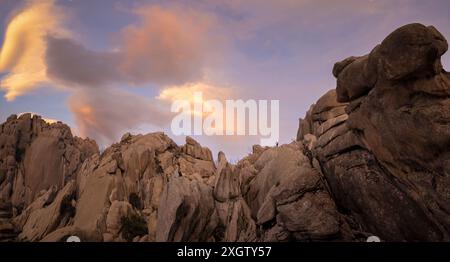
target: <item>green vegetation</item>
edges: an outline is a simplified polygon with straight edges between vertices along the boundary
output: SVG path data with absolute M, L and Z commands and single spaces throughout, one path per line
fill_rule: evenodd
M 148 230 L 146 221 L 141 217 L 136 215 L 133 215 L 129 217 L 122 217 L 121 221 L 122 229 L 122 235 L 126 240 L 130 242 L 137 236 L 143 236 L 147 234 L 148 234 Z

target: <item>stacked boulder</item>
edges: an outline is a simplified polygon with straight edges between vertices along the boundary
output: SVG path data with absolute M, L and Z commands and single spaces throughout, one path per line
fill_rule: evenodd
M 299 139 L 310 145 L 311 155 L 319 162 L 339 209 L 347 218 L 354 231 L 366 235 L 374 234 L 388 241 L 448 241 L 450 236 L 450 195 L 448 189 L 450 185 L 449 159 L 450 125 L 450 81 L 449 74 L 443 70 L 440 58 L 447 49 L 447 42 L 435 28 L 416 24 L 411 24 L 400 28 L 391 34 L 367 56 L 347 58 L 334 66 L 333 73 L 337 78 L 337 89 L 330 91 L 320 99 L 300 126 Z
M 313 167 L 311 159 L 305 154 L 306 150 L 304 145 L 298 141 L 290 144 L 271 148 L 263 148 L 256 146 L 253 153 L 239 162 L 237 166 L 238 172 L 242 182 L 241 188 L 252 215 L 258 227 L 257 232 L 258 239 L 262 241 L 325 241 L 348 240 L 352 239 L 351 232 L 342 217 L 338 212 L 335 204 L 327 189 L 324 179 L 319 171 Z

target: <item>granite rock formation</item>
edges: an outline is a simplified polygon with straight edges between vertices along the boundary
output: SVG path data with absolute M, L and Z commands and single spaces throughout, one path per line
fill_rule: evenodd
M 392 33 L 367 56 L 347 58 L 334 66 L 333 72 L 337 79 L 337 89 L 328 92 L 314 106 L 300 126 L 299 139 L 315 139 L 311 153 L 319 162 L 339 211 L 350 219 L 353 229 L 375 234 L 386 240 L 395 241 L 448 241 L 450 236 L 450 175 L 449 171 L 450 113 L 450 76 L 442 67 L 440 58 L 447 50 L 448 46 L 444 37 L 433 27 L 427 27 L 420 24 L 412 24 L 401 27 Z
M 65 241 L 68 236 L 75 235 L 86 241 L 363 241 L 374 234 L 385 241 L 450 241 L 450 75 L 442 67 L 440 58 L 448 49 L 447 41 L 435 28 L 411 23 L 396 30 L 366 56 L 348 58 L 335 64 L 332 72 L 337 79 L 337 87 L 323 95 L 300 120 L 297 141 L 274 147 L 253 146 L 253 152 L 234 164 L 228 162 L 224 153 L 220 152 L 215 162 L 211 152 L 189 136 L 181 147 L 163 133 L 140 135 L 125 134 L 119 142 L 100 153 L 95 141 L 73 137 L 69 127 L 61 123 L 48 123 L 39 116 L 28 114 L 11 116 L 0 127 L 0 241 Z

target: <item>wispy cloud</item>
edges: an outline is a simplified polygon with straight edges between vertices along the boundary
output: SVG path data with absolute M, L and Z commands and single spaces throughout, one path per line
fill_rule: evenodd
M 161 125 L 169 121 L 170 107 L 167 102 L 156 99 L 145 99 L 127 91 L 119 86 L 152 84 L 156 85 L 181 84 L 202 79 L 209 61 L 218 56 L 214 51 L 220 44 L 210 33 L 214 26 L 214 19 L 200 12 L 173 7 L 141 6 L 132 10 L 137 22 L 127 26 L 117 32 L 119 45 L 114 52 L 108 51 L 103 52 L 90 50 L 65 29 L 63 25 L 65 11 L 57 6 L 53 0 L 36 0 L 30 2 L 13 17 L 8 25 L 4 43 L 0 55 L 0 71 L 9 74 L 1 81 L 1 88 L 6 90 L 6 98 L 11 101 L 47 83 L 54 87 L 68 89 L 72 94 L 68 102 L 69 108 L 74 116 L 81 135 L 98 139 L 100 144 L 106 144 L 116 140 L 121 133 L 144 124 Z M 167 106 L 165 111 L 154 105 Z
M 44 86 L 63 90 L 71 95 L 69 103 L 82 134 L 110 143 L 124 132 L 140 125 L 137 121 L 124 120 L 125 112 L 121 112 L 108 103 L 116 103 L 126 108 L 145 110 L 152 113 L 151 118 L 134 114 L 134 110 L 127 113 L 130 118 L 137 118 L 149 125 L 167 117 L 161 111 L 170 112 L 170 102 L 177 98 L 191 98 L 194 91 L 203 91 L 204 99 L 228 97 L 247 99 L 280 99 L 281 143 L 288 142 L 296 131 L 298 118 L 327 90 L 334 87 L 335 81 L 330 71 L 333 63 L 351 55 L 362 55 L 368 52 L 389 33 L 399 26 L 413 22 L 435 25 L 444 35 L 449 36 L 447 11 L 449 6 L 448 0 L 435 0 L 432 5 L 421 0 L 344 0 L 340 1 L 322 0 L 179 0 L 116 1 L 110 5 L 80 1 L 32 0 L 26 1 L 0 0 L 0 14 L 7 19 L 3 45 L 0 50 L 1 89 L 9 101 Z M 251 137 L 238 138 L 230 137 L 199 137 L 198 140 L 211 146 L 216 143 L 237 155 L 258 140 Z M 14 105 L 4 105 L 12 111 L 27 100 L 17 100 Z M 450 58 L 446 55 L 443 60 L 448 69 Z M 8 8 L 21 6 L 7 15 Z M 227 89 L 223 85 L 235 87 L 230 94 Z M 132 93 L 146 94 L 145 99 Z M 119 95 L 128 101 L 119 101 Z M 153 111 L 157 102 L 159 110 Z M 69 20 L 68 15 L 77 19 Z M 64 121 L 72 120 L 67 116 Z M 146 103 L 153 105 L 150 109 Z
M 47 73 L 51 79 L 61 81 L 66 85 L 99 86 L 116 83 L 124 83 L 134 85 L 140 85 L 148 83 L 159 84 L 181 84 L 197 80 L 202 78 L 209 61 L 214 61 L 213 57 L 218 57 L 212 49 L 220 45 L 210 33 L 214 21 L 206 15 L 193 11 L 182 11 L 177 8 L 167 9 L 151 6 L 144 6 L 132 12 L 138 17 L 138 23 L 123 28 L 119 34 L 119 45 L 114 52 L 105 52 L 91 51 L 74 39 L 54 37 L 50 35 L 46 38 L 47 47 L 46 57 Z
M 197 80 L 202 77 L 207 63 L 215 53 L 216 48 L 220 44 L 211 33 L 215 21 L 207 15 L 193 10 L 176 8 L 166 9 L 154 6 L 140 7 L 135 12 L 140 18 L 140 22 L 136 25 L 129 26 L 122 30 L 121 35 L 122 49 L 124 56 L 121 68 L 133 83 L 154 82 L 160 84 L 178 84 Z
M 167 125 L 170 118 L 169 112 L 160 109 L 157 101 L 149 100 L 123 90 L 114 88 L 100 88 L 96 89 L 88 88 L 84 88 L 76 91 L 70 98 L 68 104 L 75 117 L 79 132 L 83 135 L 96 139 L 99 144 L 106 145 L 120 138 L 125 130 L 131 130 L 145 124 L 151 124 L 160 127 Z
M 118 67 L 121 60 L 121 54 L 117 52 L 101 52 L 88 50 L 82 44 L 71 38 L 60 38 L 50 35 L 46 37 L 46 47 L 45 62 L 47 69 L 47 74 L 48 78 L 62 85 L 74 87 L 95 87 L 104 86 L 124 79 Z
M 61 24 L 64 17 L 64 13 L 59 11 L 55 6 L 53 0 L 35 0 L 30 2 L 9 21 L 6 31 L 4 43 L 0 51 L 0 72 L 5 72 L 8 74 L 0 81 L 0 89 L 7 91 L 5 96 L 8 101 L 14 100 L 18 96 L 22 95 L 36 88 L 48 80 L 46 74 L 46 67 L 44 58 L 47 47 L 45 41 L 45 37 L 50 33 L 64 35 L 66 33 Z

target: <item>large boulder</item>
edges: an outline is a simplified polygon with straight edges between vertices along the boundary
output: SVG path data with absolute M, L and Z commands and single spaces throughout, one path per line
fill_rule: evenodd
M 345 106 L 346 113 L 339 116 L 330 113 L 324 118 L 313 118 L 311 133 L 316 136 L 317 141 L 310 149 L 310 154 L 323 172 L 335 200 L 340 210 L 345 210 L 345 216 L 355 232 L 359 231 L 361 236 L 374 234 L 387 241 L 448 241 L 450 237 L 450 195 L 448 189 L 450 185 L 449 166 L 450 124 L 450 83 L 449 74 L 442 69 L 440 57 L 447 49 L 447 42 L 434 27 L 428 27 L 418 24 L 410 24 L 398 29 L 391 34 L 367 56 L 348 58 L 336 64 L 332 72 L 337 78 L 336 97 L 334 101 L 322 98 L 328 111 L 337 110 L 337 102 L 349 102 Z
M 242 178 L 240 172 L 237 172 L 236 167 L 228 162 L 223 152 L 219 152 L 218 158 L 217 179 L 214 188 L 214 195 L 216 211 L 219 219 L 219 225 L 215 236 L 216 240 L 227 241 L 249 241 L 256 240 L 256 224 L 251 215 L 251 211 L 242 194 L 242 185 L 250 180 L 247 178 Z M 256 147 L 255 147 L 256 152 L 261 149 Z
M 212 161 L 212 155 L 211 151 L 207 148 L 206 147 L 202 147 L 197 141 L 192 138 L 188 136 L 186 138 L 186 144 L 181 148 L 182 152 L 195 158 L 208 161 Z
M 217 201 L 224 202 L 229 200 L 233 200 L 241 195 L 240 189 L 239 176 L 235 171 L 233 166 L 227 161 L 223 153 L 221 155 L 219 152 L 219 167 L 217 171 L 217 180 L 215 184 L 214 191 L 214 197 Z
M 212 192 L 212 188 L 196 180 L 190 180 L 186 177 L 172 177 L 164 188 L 161 197 L 159 206 L 164 208 L 159 209 L 156 230 L 156 241 L 205 241 L 212 240 L 213 233 L 217 226 L 218 220 L 214 206 L 214 201 Z
M 114 176 L 110 175 L 103 169 L 96 169 L 93 173 L 89 174 L 86 180 L 86 184 L 81 192 L 79 192 L 79 199 L 76 206 L 76 212 L 73 225 L 83 231 L 87 239 L 83 241 L 100 241 L 103 237 L 103 233 L 107 230 L 106 221 L 107 216 L 111 203 L 109 198 L 114 187 Z
M 439 58 L 448 50 L 448 44 L 445 38 L 432 26 L 426 26 L 419 24 L 408 24 L 396 30 L 383 40 L 381 44 L 374 48 L 370 54 L 362 57 L 350 57 L 336 64 L 333 69 L 333 73 L 337 78 L 337 100 L 341 102 L 347 102 L 366 94 L 377 85 L 389 84 L 389 82 L 411 79 L 420 78 L 432 78 L 442 73 L 442 65 Z M 427 89 L 426 92 L 435 94 L 446 95 L 450 94 L 448 89 L 441 85 L 432 87 L 424 86 L 421 89 Z
M 262 241 L 286 241 L 293 240 L 302 241 L 325 240 L 349 240 L 354 238 L 347 228 L 346 223 L 338 212 L 334 201 L 330 195 L 321 173 L 312 164 L 309 157 L 305 153 L 305 146 L 300 142 L 295 142 L 278 147 L 270 148 L 259 154 L 253 164 L 249 163 L 247 158 L 238 163 L 237 172 L 242 176 L 246 175 L 250 164 L 256 171 L 256 175 L 250 179 L 241 181 L 248 184 L 248 189 L 245 193 L 246 204 L 250 207 L 251 215 L 258 227 L 258 239 Z
M 75 214 L 75 204 L 74 200 L 76 196 L 75 192 L 76 188 L 76 184 L 74 180 L 72 180 L 55 196 L 53 201 L 51 198 L 46 198 L 46 201 L 43 206 L 39 204 L 35 206 L 40 206 L 40 207 L 30 211 L 25 223 L 22 228 L 22 231 L 18 239 L 29 241 L 36 241 L 40 240 L 45 236 L 59 227 L 63 227 L 67 225 Z

